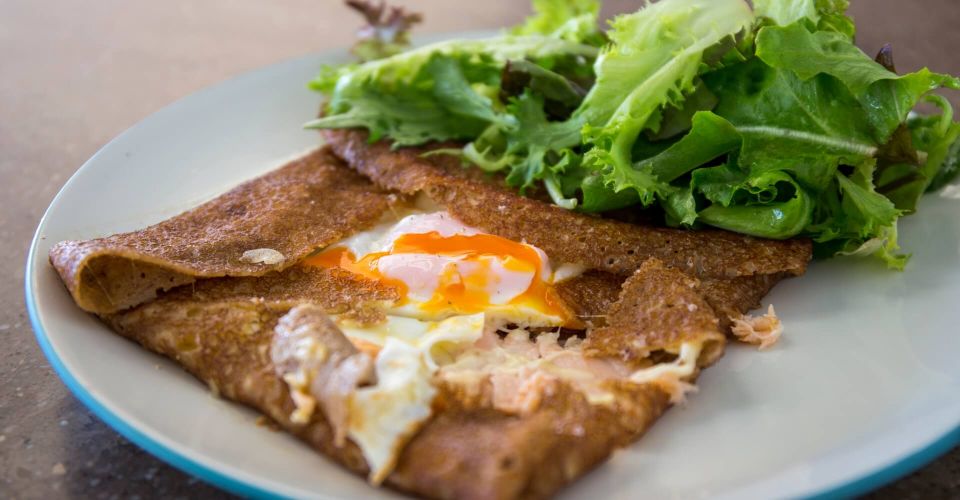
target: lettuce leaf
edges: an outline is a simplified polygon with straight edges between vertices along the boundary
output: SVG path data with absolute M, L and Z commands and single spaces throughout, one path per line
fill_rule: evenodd
M 504 36 L 491 39 L 441 42 L 383 59 L 323 72 L 310 86 L 329 95 L 324 116 L 306 124 L 306 128 L 346 128 L 361 127 L 370 130 L 372 140 L 390 136 L 397 146 L 418 145 L 431 141 L 476 138 L 492 123 L 510 129 L 516 120 L 501 109 L 497 102 L 483 91 L 490 89 L 494 95 L 499 86 L 502 69 L 510 59 L 536 59 L 570 55 L 591 58 L 597 54 L 596 48 L 551 37 L 537 36 Z
M 574 42 L 590 44 L 596 46 L 602 45 L 605 39 L 598 26 L 598 16 L 600 8 L 600 0 L 533 0 L 534 15 L 528 18 L 525 23 L 510 31 L 515 35 L 539 35 L 550 36 Z
M 543 97 L 545 110 L 551 119 L 561 120 L 569 118 L 572 113 L 580 104 L 585 96 L 586 91 L 575 82 L 560 74 L 528 61 L 509 61 L 502 72 L 500 96 L 501 100 L 507 102 L 510 98 L 519 96 L 527 89 L 534 93 Z
M 867 108 L 874 108 L 875 112 L 867 115 L 875 129 L 875 139 L 881 142 L 887 140 L 896 128 L 902 123 L 924 94 L 938 88 L 960 89 L 960 79 L 948 75 L 936 74 L 925 68 L 917 72 L 902 76 L 897 75 L 869 57 L 840 34 L 823 31 L 811 32 L 800 23 L 784 27 L 768 27 L 761 30 L 757 36 L 757 56 L 770 66 L 791 71 L 805 81 L 819 74 L 826 74 L 838 78 L 856 98 Z
M 694 115 L 689 133 L 657 155 L 637 162 L 634 168 L 648 171 L 662 182 L 671 182 L 689 172 L 729 153 L 738 150 L 742 144 L 742 136 L 730 122 L 709 111 L 702 111 Z
M 808 19 L 814 23 L 818 22 L 820 18 L 820 14 L 817 9 L 815 0 L 753 0 L 754 9 L 755 15 L 768 18 L 778 25 L 789 25 L 801 20 Z
M 931 160 L 922 166 L 904 123 L 909 113 L 930 91 L 941 87 L 956 88 L 957 79 L 923 70 L 903 76 L 895 74 L 866 56 L 842 35 L 831 31 L 810 31 L 810 25 L 802 21 L 790 25 L 761 27 L 756 38 L 756 58 L 736 67 L 727 68 L 704 77 L 705 83 L 720 99 L 715 112 L 732 123 L 743 137 L 739 163 L 752 173 L 781 170 L 789 172 L 800 188 L 822 200 L 809 225 L 797 233 L 813 236 L 819 244 L 847 254 L 871 241 L 870 250 L 894 267 L 902 267 L 905 257 L 897 255 L 894 224 L 899 216 L 912 209 L 946 155 L 927 156 Z M 945 128 L 933 143 L 952 144 Z M 745 212 L 739 226 L 746 226 L 755 215 Z M 883 182 L 879 190 L 874 184 L 875 178 Z M 723 227 L 732 228 L 731 221 L 725 219 Z M 701 212 L 701 221 L 713 224 Z M 861 173 L 870 164 L 869 175 Z
M 855 26 L 852 19 L 845 14 L 849 4 L 849 0 L 753 0 L 755 14 L 759 17 L 767 18 L 775 24 L 785 26 L 800 22 L 814 26 L 818 31 L 833 32 L 843 35 L 847 40 L 852 41 L 855 34 Z
M 608 33 L 597 30 L 597 0 L 534 0 L 535 15 L 502 36 L 481 40 L 456 40 L 419 48 L 374 61 L 324 69 L 310 85 L 328 97 L 323 116 L 307 125 L 316 128 L 359 127 L 369 129 L 372 139 L 389 136 L 397 147 L 455 138 L 467 143 L 459 154 L 473 167 L 504 174 L 507 184 L 521 191 L 541 184 L 557 205 L 586 212 L 601 212 L 629 208 L 660 211 L 667 224 L 695 228 L 707 225 L 765 238 L 813 238 L 816 256 L 870 255 L 899 270 L 908 258 L 898 251 L 898 218 L 915 211 L 921 194 L 950 182 L 960 173 L 960 127 L 947 100 L 933 92 L 940 88 L 960 89 L 960 79 L 923 69 L 909 74 L 896 74 L 889 46 L 874 61 L 854 45 L 855 26 L 846 13 L 848 0 L 753 0 L 753 11 L 744 0 L 662 0 L 612 20 Z M 913 110 L 925 100 L 940 108 L 940 115 L 918 116 Z
M 771 197 L 773 201 L 737 204 L 725 207 L 718 204 L 714 204 L 700 211 L 698 215 L 699 220 L 711 226 L 760 237 L 775 239 L 785 239 L 801 233 L 812 222 L 813 200 L 807 192 L 799 188 L 793 178 L 783 171 L 770 171 L 758 176 L 749 178 L 740 185 L 737 191 L 753 192 Z M 789 194 L 780 196 L 781 189 Z
M 635 13 L 615 18 L 608 36 L 611 42 L 598 57 L 594 66 L 596 82 L 572 116 L 564 122 L 550 122 L 535 110 L 531 96 L 509 107 L 517 119 L 516 128 L 494 124 L 466 148 L 466 158 L 488 170 L 508 169 L 508 183 L 522 189 L 555 175 L 570 175 L 555 160 L 574 148 L 584 152 L 580 170 L 594 171 L 597 175 L 581 175 L 591 183 L 584 192 L 584 205 L 591 210 L 605 209 L 636 197 L 620 194 L 633 189 L 642 204 L 649 205 L 658 197 L 668 196 L 674 189 L 642 169 L 632 167 L 633 144 L 641 130 L 658 130 L 665 105 L 678 106 L 684 99 L 684 93 L 695 92 L 693 82 L 699 71 L 706 51 L 750 24 L 753 18 L 748 6 L 741 0 L 672 0 L 650 5 Z M 612 197 L 617 203 L 594 203 L 600 197 Z M 569 206 L 575 205 L 568 198 L 560 199 L 555 196 L 554 201 Z
M 585 155 L 585 164 L 602 172 L 605 182 L 615 193 L 630 189 L 635 190 L 643 205 L 649 205 L 658 197 L 665 197 L 670 191 L 658 178 L 641 168 L 634 168 L 632 153 L 637 136 L 645 129 L 658 130 L 663 108 L 667 106 L 678 107 L 685 95 L 695 92 L 694 81 L 699 73 L 705 52 L 728 37 L 732 37 L 752 23 L 753 17 L 749 7 L 741 0 L 673 0 L 649 5 L 636 13 L 617 17 L 613 22 L 609 36 L 612 42 L 599 57 L 595 66 L 597 81 L 574 116 L 585 123 L 584 141 L 593 146 Z
M 930 96 L 935 103 L 943 109 L 941 115 L 915 116 L 908 120 L 907 126 L 910 131 L 913 142 L 928 155 L 923 170 L 923 176 L 930 179 L 925 188 L 925 192 L 937 191 L 953 181 L 960 173 L 960 124 L 953 122 L 953 111 L 948 102 L 944 100 L 939 96 Z M 913 210 L 916 206 L 907 208 Z
M 805 80 L 822 73 L 831 75 L 840 79 L 854 95 L 862 96 L 870 85 L 878 81 L 896 79 L 897 75 L 867 56 L 858 48 L 838 33 L 823 31 L 810 32 L 801 22 L 784 26 L 766 27 L 758 32 L 756 55 L 767 64 L 776 68 L 789 68 L 801 78 Z

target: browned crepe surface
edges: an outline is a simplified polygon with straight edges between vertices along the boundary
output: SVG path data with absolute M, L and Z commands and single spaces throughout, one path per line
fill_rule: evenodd
M 555 288 L 561 298 L 568 303 L 581 320 L 591 327 L 606 325 L 606 314 L 612 304 L 617 301 L 624 279 L 623 277 L 601 271 L 590 270 L 580 275 L 558 283 Z
M 729 278 L 762 274 L 788 273 L 794 275 L 803 274 L 812 252 L 811 242 L 804 240 L 775 241 L 759 239 L 719 230 L 690 231 L 630 224 L 587 216 L 536 200 L 518 196 L 507 190 L 476 179 L 475 169 L 462 169 L 458 159 L 442 155 L 422 156 L 426 149 L 418 148 L 393 149 L 384 141 L 368 144 L 366 132 L 351 130 L 325 130 L 324 134 L 333 149 L 354 168 L 384 188 L 407 193 L 424 192 L 464 223 L 515 241 L 525 241 L 542 249 L 555 261 L 585 264 L 589 268 L 626 276 L 632 275 L 649 257 L 656 257 L 668 265 L 703 278 Z
M 700 281 L 677 270 L 665 267 L 659 260 L 650 259 L 632 276 L 624 282 L 618 300 L 607 309 L 605 326 L 592 329 L 584 344 L 585 353 L 589 356 L 619 358 L 631 365 L 648 358 L 652 352 L 668 349 L 676 353 L 681 342 L 698 336 L 722 345 L 723 337 L 719 332 L 718 320 L 713 310 L 701 293 Z M 720 352 L 711 352 L 703 362 L 709 363 L 719 357 Z
M 699 292 L 718 316 L 720 330 L 728 333 L 732 319 L 736 319 L 745 313 L 760 306 L 760 301 L 778 282 L 787 277 L 786 273 L 745 276 L 728 279 L 707 278 L 700 280 Z M 557 290 L 560 296 L 575 308 L 575 313 L 588 325 L 600 327 L 606 324 L 607 311 L 618 298 L 624 282 L 624 277 L 600 271 L 589 271 L 581 275 L 557 284 Z
M 364 279 L 356 275 L 340 269 L 329 269 L 312 266 L 295 266 L 283 271 L 270 273 L 259 277 L 231 277 L 200 280 L 193 284 L 175 289 L 164 295 L 164 299 L 203 302 L 214 302 L 255 298 L 277 302 L 307 302 L 317 304 L 330 312 L 342 312 L 366 305 L 372 306 L 382 302 L 391 303 L 401 298 L 397 289 L 374 281 Z
M 391 197 L 348 168 L 326 149 L 320 149 L 273 172 L 244 184 L 196 208 L 143 230 L 86 241 L 59 242 L 50 252 L 50 258 L 79 306 L 90 312 L 111 313 L 153 298 L 157 291 L 188 283 L 199 277 L 256 276 L 290 267 L 314 250 L 339 240 L 357 230 L 373 224 L 388 207 Z M 242 261 L 243 253 L 257 249 L 271 249 L 280 253 L 284 259 L 274 265 Z
M 392 152 L 377 145 L 370 153 L 354 152 L 353 166 L 380 183 L 379 188 L 322 149 L 195 209 L 142 231 L 83 242 L 66 242 L 53 247 L 51 260 L 79 305 L 98 314 L 117 332 L 175 360 L 219 394 L 258 409 L 315 448 L 359 474 L 368 469 L 356 445 L 334 446 L 332 430 L 319 411 L 304 425 L 289 419 L 294 407 L 287 385 L 278 377 L 268 352 L 277 321 L 298 304 L 315 304 L 331 312 L 356 314 L 362 321 L 375 321 L 383 315 L 378 306 L 398 300 L 397 290 L 340 271 L 295 265 L 313 251 L 372 225 L 398 197 L 383 189 L 396 189 L 407 195 L 422 189 L 465 222 L 500 235 L 537 244 L 556 260 L 582 263 L 592 270 L 557 287 L 558 293 L 580 317 L 606 332 L 603 343 L 618 346 L 617 354 L 596 352 L 622 358 L 623 345 L 663 346 L 685 341 L 713 340 L 717 347 L 700 358 L 706 365 L 722 352 L 724 313 L 746 311 L 781 277 L 802 273 L 810 254 L 807 243 L 770 242 L 712 231 L 693 237 L 688 232 L 638 227 L 575 214 L 517 196 L 446 160 L 425 164 L 414 151 Z M 454 388 L 442 387 L 435 415 L 406 447 L 386 484 L 419 495 L 444 498 L 537 498 L 547 496 L 605 459 L 616 448 L 636 440 L 668 406 L 668 395 L 656 386 L 623 384 L 614 407 L 592 405 L 568 385 L 558 384 L 534 411 L 521 415 L 497 411 L 461 397 Z M 648 290 L 667 290 L 677 301 L 697 304 L 696 329 L 664 307 L 664 301 Z M 640 246 L 617 253 L 613 264 L 597 246 L 582 242 L 617 238 L 617 230 L 631 233 L 621 240 Z M 238 260 L 246 250 L 268 247 L 284 254 L 284 261 L 274 265 L 253 264 Z M 516 213 L 533 218 L 541 229 L 520 225 Z M 393 168 L 397 155 L 405 155 L 412 167 Z M 728 252 L 722 259 L 703 248 Z M 672 325 L 677 328 L 656 330 L 648 325 Z M 698 244 L 704 247 L 692 256 L 685 253 Z M 663 262 L 648 261 L 649 257 L 667 256 Z M 356 141 L 340 144 L 363 149 Z M 643 317 L 646 322 L 616 320 Z M 730 254 L 746 260 L 735 263 Z M 530 237 L 517 236 L 530 229 Z

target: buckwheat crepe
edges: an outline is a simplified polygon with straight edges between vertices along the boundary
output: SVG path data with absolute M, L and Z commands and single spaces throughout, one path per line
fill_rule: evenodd
M 781 278 L 803 274 L 811 253 L 809 242 L 762 240 L 720 231 L 689 231 L 633 225 L 574 213 L 504 190 L 497 182 L 462 169 L 455 159 L 368 141 L 361 131 L 327 132 L 329 145 L 179 216 L 139 231 L 85 241 L 59 242 L 49 257 L 78 306 L 96 315 L 119 334 L 177 362 L 221 396 L 257 409 L 284 429 L 353 472 L 407 493 L 436 498 L 539 498 L 549 496 L 643 434 L 671 404 L 681 401 L 700 370 L 720 358 L 731 323 L 753 308 Z M 586 271 L 557 285 L 556 291 L 583 328 L 549 331 L 506 327 L 480 340 L 495 349 L 522 353 L 532 360 L 567 359 L 592 377 L 586 382 L 534 371 L 530 382 L 506 394 L 499 366 L 468 367 L 456 362 L 440 367 L 429 380 L 436 394 L 430 401 L 430 414 L 394 451 L 388 465 L 372 467 L 363 448 L 347 434 L 352 394 L 378 383 L 373 354 L 349 338 L 329 319 L 334 315 L 362 325 L 380 325 L 401 294 L 396 287 L 339 269 L 304 264 L 315 252 L 371 227 L 417 195 L 425 196 L 463 223 L 498 236 L 535 245 L 555 261 L 577 263 Z M 307 377 L 295 384 L 294 374 Z

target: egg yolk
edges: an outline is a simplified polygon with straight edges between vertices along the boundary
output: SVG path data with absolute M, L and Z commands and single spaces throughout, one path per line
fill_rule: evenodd
M 420 309 L 430 313 L 443 313 L 472 314 L 484 311 L 492 306 L 524 306 L 550 316 L 561 318 L 564 324 L 572 324 L 577 320 L 543 275 L 547 266 L 543 255 L 535 247 L 490 234 L 457 234 L 445 236 L 435 231 L 417 234 L 411 233 L 401 235 L 395 239 L 389 251 L 371 253 L 358 258 L 347 248 L 333 247 L 307 259 L 304 264 L 328 268 L 339 268 L 397 288 L 400 292 L 403 303 L 415 302 Z

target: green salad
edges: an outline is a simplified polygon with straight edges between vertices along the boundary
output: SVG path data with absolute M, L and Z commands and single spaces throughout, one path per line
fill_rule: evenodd
M 559 207 L 591 213 L 628 209 L 660 214 L 667 225 L 697 228 L 709 226 L 765 238 L 812 238 L 816 256 L 873 255 L 901 270 L 909 257 L 898 251 L 897 219 L 916 210 L 920 195 L 943 186 L 959 171 L 960 127 L 946 98 L 932 92 L 941 88 L 960 89 L 960 79 L 926 70 L 898 75 L 889 46 L 872 58 L 854 46 L 855 24 L 845 13 L 848 0 L 753 0 L 753 8 L 743 0 L 662 0 L 611 20 L 607 30 L 600 30 L 598 0 L 533 0 L 535 14 L 523 24 L 488 39 L 458 39 L 407 50 L 407 29 L 419 19 L 396 10 L 356 50 L 363 62 L 324 68 L 310 86 L 327 97 L 322 117 L 306 125 L 310 128 L 365 128 L 373 140 L 388 138 L 397 148 L 455 139 L 466 146 L 439 153 L 460 155 L 470 167 L 504 174 L 507 183 L 521 191 L 541 184 Z M 940 113 L 920 115 L 913 110 L 923 102 Z

